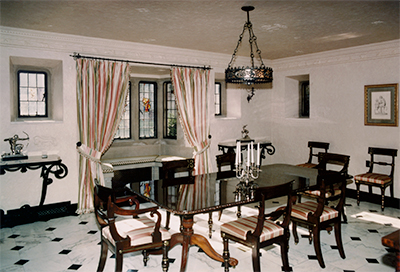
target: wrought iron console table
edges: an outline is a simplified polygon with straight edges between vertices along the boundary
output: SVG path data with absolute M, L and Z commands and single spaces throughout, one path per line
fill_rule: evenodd
M 26 159 L 14 160 L 0 160 L 0 175 L 5 175 L 6 171 L 11 172 L 15 172 L 20 170 L 23 173 L 27 172 L 28 169 L 31 170 L 41 169 L 40 177 L 43 179 L 41 197 L 39 205 L 41 207 L 44 203 L 47 191 L 47 186 L 53 182 L 52 178 L 48 178 L 51 173 L 58 179 L 64 178 L 68 173 L 68 169 L 66 165 L 62 163 L 61 158 L 57 155 L 50 155 L 44 159 L 40 156 L 30 156 Z

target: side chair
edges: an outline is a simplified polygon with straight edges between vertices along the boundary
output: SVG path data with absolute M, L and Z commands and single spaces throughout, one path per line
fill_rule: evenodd
M 373 186 L 381 188 L 381 210 L 384 211 L 385 203 L 385 191 L 388 186 L 390 186 L 390 192 L 392 199 L 394 195 L 394 180 L 395 158 L 397 155 L 397 149 L 381 148 L 373 147 L 369 147 L 368 152 L 370 155 L 370 161 L 367 161 L 368 172 L 360 174 L 354 176 L 357 192 L 357 206 L 360 202 L 360 185 L 363 184 L 369 186 L 369 194 L 372 195 L 372 188 Z M 382 166 L 388 170 L 386 174 L 379 173 L 382 167 L 379 166 Z M 380 167 L 380 169 L 375 169 Z
M 329 148 L 330 144 L 325 142 L 309 141 L 308 143 L 309 151 L 309 157 L 307 162 L 300 164 L 297 165 L 299 166 L 308 168 L 312 168 L 318 165 L 318 161 L 316 164 L 315 160 L 312 159 L 317 158 L 318 158 L 318 154 L 324 150 L 325 153 L 327 153 Z
M 162 167 L 160 177 L 162 177 L 164 186 L 170 185 L 187 184 L 194 181 L 193 173 L 194 167 L 194 158 L 186 158 L 188 159 L 162 161 Z M 171 213 L 168 211 L 166 211 L 166 222 L 165 227 L 168 231 L 169 228 Z
M 320 267 L 325 269 L 325 264 L 323 259 L 320 242 L 320 234 L 321 230 L 326 230 L 330 233 L 333 225 L 335 235 L 335 239 L 341 258 L 345 258 L 344 250 L 341 235 L 341 215 L 343 211 L 343 207 L 345 202 L 345 193 L 347 176 L 343 173 L 335 171 L 327 171 L 320 169 L 317 178 L 317 186 L 320 193 L 319 194 L 316 199 L 318 201 L 307 201 L 303 203 L 298 203 L 293 205 L 291 214 L 292 228 L 295 244 L 299 243 L 299 238 L 297 232 L 297 225 L 308 228 L 310 236 L 310 242 L 312 241 L 314 245 L 314 248 Z M 326 196 L 328 192 L 332 193 L 335 189 L 333 188 L 338 188 L 341 193 L 336 207 L 329 207 L 325 205 L 326 201 Z
M 258 215 L 240 218 L 236 220 L 221 225 L 221 233 L 224 248 L 223 253 L 225 272 L 229 272 L 229 240 L 231 240 L 252 248 L 252 255 L 253 271 L 260 271 L 260 249 L 274 243 L 279 244 L 281 249 L 282 266 L 282 271 L 291 271 L 288 259 L 288 243 L 290 234 L 289 229 L 290 218 L 292 207 L 292 182 L 279 185 L 266 187 L 261 187 L 256 190 L 255 199 L 259 201 L 258 211 Z M 271 199 L 283 196 L 287 196 L 287 201 L 286 206 L 280 208 L 268 214 L 265 214 L 265 201 Z M 277 222 L 278 218 L 283 221 Z
M 347 176 L 346 185 L 352 183 L 352 176 L 348 175 L 348 170 L 350 159 L 350 157 L 346 155 L 331 153 L 318 153 L 318 161 L 320 162 L 315 168 L 326 170 L 334 170 L 332 169 L 326 169 L 332 167 L 340 169 L 334 169 Z M 326 202 L 325 205 L 328 205 L 332 201 L 336 200 L 340 197 L 341 191 L 338 187 L 340 185 L 335 185 L 332 190 L 327 190 L 325 197 Z M 301 196 L 305 196 L 305 197 L 317 199 L 320 194 L 320 190 L 307 190 L 298 194 L 298 199 L 300 204 L 301 200 Z M 347 224 L 347 217 L 343 208 L 342 213 L 343 221 Z
M 165 229 L 160 227 L 161 221 L 161 217 L 157 206 L 144 209 L 139 209 L 137 204 L 133 210 L 131 207 L 127 208 L 119 207 L 115 202 L 113 189 L 96 184 L 94 190 L 94 207 L 95 215 L 101 234 L 101 253 L 98 267 L 96 271 L 102 272 L 106 262 L 108 249 L 115 254 L 115 271 L 118 272 L 122 271 L 124 254 L 137 251 L 142 251 L 144 264 L 146 266 L 149 253 L 156 254 L 162 253 L 163 256 L 161 264 L 163 271 L 168 271 L 169 264 L 168 259 L 168 251 L 171 234 Z M 129 201 L 129 196 L 119 198 L 120 202 Z M 154 221 L 143 214 L 148 214 L 152 217 L 156 216 L 156 220 Z

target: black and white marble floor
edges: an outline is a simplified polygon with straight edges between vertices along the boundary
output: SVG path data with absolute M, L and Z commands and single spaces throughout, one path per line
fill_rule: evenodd
M 45 222 L 41 222 L 0 229 L 0 272 L 17 272 L 96 271 L 100 250 L 99 242 L 100 236 L 93 213 L 79 216 L 72 216 L 54 219 Z M 290 242 L 289 261 L 294 272 L 340 271 L 345 272 L 355 271 L 360 272 L 394 272 L 395 253 L 382 246 L 380 238 L 400 228 L 400 213 L 398 209 L 387 208 L 381 213 L 380 206 L 362 201 L 359 207 L 354 199 L 347 199 L 347 207 L 348 223 L 342 225 L 342 238 L 347 259 L 341 259 L 337 250 L 333 247 L 335 243 L 334 234 L 321 233 L 321 237 L 323 254 L 326 265 L 325 269 L 320 268 L 316 259 L 313 246 L 308 244 L 308 238 L 304 237 L 296 246 L 291 238 Z M 125 255 L 123 272 L 161 272 L 161 256 L 151 256 L 147 266 L 143 266 L 142 257 L 140 253 Z M 190 247 L 187 271 L 224 271 L 220 263 L 213 260 L 208 257 L 196 247 Z M 281 259 L 278 245 L 262 249 L 261 266 L 263 271 L 281 272 Z M 248 248 L 232 243 L 230 247 L 231 256 L 238 259 L 239 263 L 236 268 L 231 268 L 230 271 L 252 271 L 251 252 Z M 210 242 L 218 252 L 222 253 L 222 246 L 219 227 L 222 223 L 235 219 L 235 209 L 224 211 L 221 220 L 217 220 L 218 214 L 214 213 L 214 232 Z M 169 271 L 174 272 L 180 269 L 181 246 L 176 246 L 169 251 L 170 264 Z M 195 217 L 195 232 L 208 235 L 208 214 Z M 114 270 L 115 262 L 109 251 L 108 259 L 104 271 L 109 272 Z M 172 216 L 171 232 L 178 232 L 179 222 L 177 217 Z M 250 208 L 243 207 L 243 213 L 254 211 Z M 299 228 L 301 234 L 307 235 L 307 230 Z M 270 205 L 280 205 L 274 203 Z

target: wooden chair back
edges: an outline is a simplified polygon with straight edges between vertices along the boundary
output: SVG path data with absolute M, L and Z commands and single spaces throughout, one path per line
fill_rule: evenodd
M 194 168 L 194 158 L 188 158 L 186 159 L 180 160 L 162 161 L 161 177 L 163 180 L 163 187 L 181 184 L 189 184 L 194 182 L 193 172 Z
M 217 179 L 220 179 L 234 177 L 236 176 L 235 167 L 235 161 L 236 153 L 224 153 L 226 154 L 221 154 L 216 156 L 217 168 Z
M 327 154 L 330 144 L 331 143 L 324 142 L 310 141 L 308 142 L 309 152 L 309 157 L 307 163 L 313 163 L 313 157 L 318 158 L 318 156 L 322 148 Z
M 390 167 L 390 169 L 387 174 L 393 179 L 395 166 L 395 158 L 397 155 L 397 149 L 381 148 L 373 147 L 369 147 L 368 152 L 370 155 L 370 161 L 367 161 L 366 164 L 369 168 L 368 172 L 370 173 L 374 173 L 374 166 L 377 165 L 387 167 L 385 166 Z M 392 158 L 389 158 L 390 162 L 384 161 L 382 156 L 390 157 Z
M 346 155 L 339 154 L 333 153 L 324 153 L 320 152 L 319 154 L 318 152 L 318 162 L 319 162 L 316 168 L 318 169 L 327 170 L 340 170 L 338 172 L 348 175 L 348 170 L 350 158 L 350 156 Z M 339 169 L 338 169 L 334 166 L 339 166 Z M 330 169 L 331 167 L 335 167 L 335 169 Z

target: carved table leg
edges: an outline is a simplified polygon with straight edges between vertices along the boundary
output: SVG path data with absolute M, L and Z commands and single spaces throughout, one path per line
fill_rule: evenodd
M 181 267 L 180 271 L 183 272 L 186 270 L 188 255 L 189 247 L 193 245 L 197 245 L 199 247 L 211 258 L 217 261 L 224 262 L 223 257 L 213 249 L 211 245 L 206 238 L 198 234 L 194 234 L 193 229 L 193 215 L 189 215 L 187 216 L 183 216 L 182 219 L 181 233 L 177 233 L 172 235 L 170 244 L 170 248 L 171 248 L 178 244 L 182 244 L 182 254 Z M 230 258 L 229 262 L 231 266 L 235 266 L 239 263 L 235 258 Z

